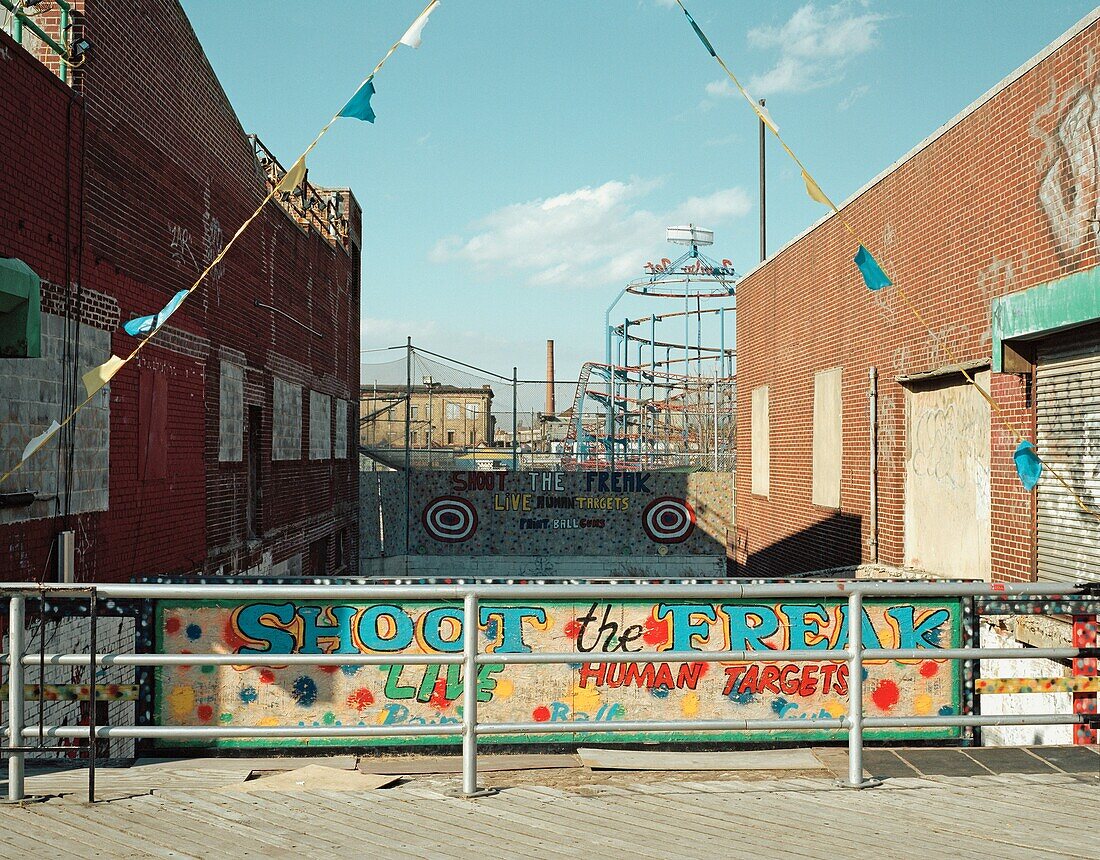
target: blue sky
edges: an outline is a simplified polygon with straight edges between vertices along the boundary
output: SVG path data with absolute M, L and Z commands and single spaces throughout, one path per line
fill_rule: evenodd
M 400 48 L 376 79 L 375 125 L 343 119 L 310 158 L 310 179 L 320 185 L 351 186 L 364 210 L 362 348 L 403 344 L 406 334 L 428 349 L 509 374 L 514 363 L 523 377 L 541 377 L 547 337 L 557 341 L 558 378 L 572 377 L 583 359 L 602 359 L 602 312 L 625 281 L 641 274 L 644 261 L 676 254 L 664 240 L 664 226 L 689 220 L 716 229 L 714 255 L 746 271 L 757 262 L 757 122 L 744 102 L 730 96 L 721 72 L 671 0 L 444 0 L 426 27 L 421 49 Z M 732 69 L 767 106 L 786 138 L 834 200 L 843 199 L 1087 14 L 1093 4 L 1074 0 L 971 2 L 757 2 L 693 0 L 688 7 Z M 183 0 L 183 5 L 246 130 L 258 134 L 286 166 L 291 163 L 419 12 L 424 0 L 264 0 Z M 776 144 L 768 142 L 768 240 L 773 250 L 821 216 Z M 616 319 L 676 309 L 634 298 L 616 308 Z

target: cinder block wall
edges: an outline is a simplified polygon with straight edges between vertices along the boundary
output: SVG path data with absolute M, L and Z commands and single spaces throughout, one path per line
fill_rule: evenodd
M 38 654 L 44 637 L 45 653 L 90 653 L 90 624 L 87 618 L 46 619 L 45 624 L 29 623 L 24 634 L 24 646 L 27 654 Z M 38 727 L 40 715 L 44 726 L 74 726 L 89 725 L 89 704 L 85 702 L 55 700 L 42 702 L 27 700 L 24 709 L 24 726 L 32 728 Z M 119 617 L 100 617 L 96 627 L 97 649 L 98 653 L 132 653 L 135 649 L 135 623 L 133 618 Z M 85 666 L 48 666 L 41 677 L 38 668 L 27 666 L 25 670 L 24 684 L 89 684 L 89 669 Z M 113 700 L 103 703 L 107 713 L 97 722 L 101 725 L 130 726 L 135 724 L 136 707 L 134 701 Z M 46 737 L 40 745 L 37 738 L 26 741 L 28 746 L 72 746 L 72 752 L 28 753 L 29 758 L 54 759 L 84 757 L 82 741 Z M 110 666 L 99 668 L 96 679 L 98 685 L 135 684 L 135 671 L 133 667 Z M 133 739 L 115 738 L 101 744 L 99 751 L 112 759 L 133 758 L 135 746 Z M 2 702 L 3 721 L 7 724 L 8 700 L 4 695 Z M 3 650 L 7 651 L 8 637 L 3 635 Z
M 868 368 L 877 367 L 879 375 L 879 561 L 892 566 L 904 563 L 905 391 L 895 378 L 938 369 L 950 363 L 946 343 L 961 362 L 989 360 L 991 353 L 990 300 L 1094 266 L 1100 261 L 1094 226 L 1082 233 L 1065 207 L 1096 207 L 1096 171 L 1077 177 L 1067 146 L 1094 153 L 1100 99 L 1095 58 L 1100 48 L 1100 26 L 1093 22 L 1022 73 L 1011 75 L 980 104 L 883 174 L 843 209 L 843 216 L 863 238 L 931 327 L 931 333 L 917 321 L 898 288 L 868 293 L 851 259 L 857 246 L 836 217 L 824 219 L 738 284 L 738 395 L 736 500 L 737 562 L 742 575 L 777 576 L 870 560 Z M 998 580 L 1029 580 L 1033 571 L 1032 498 L 1018 482 L 1011 457 L 1016 441 L 993 420 L 991 438 L 992 574 Z M 835 510 L 814 505 L 811 497 L 814 372 L 842 367 L 843 449 L 840 506 Z M 766 496 L 751 493 L 751 392 L 764 384 L 770 387 L 770 493 Z M 1027 382 L 1019 376 L 992 374 L 992 393 L 1012 422 L 1032 433 L 1035 418 Z

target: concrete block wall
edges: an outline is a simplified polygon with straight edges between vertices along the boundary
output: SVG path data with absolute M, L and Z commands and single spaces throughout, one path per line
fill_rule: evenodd
M 230 461 L 241 461 L 243 454 L 243 368 L 223 359 L 220 364 L 219 431 L 219 460 L 223 462 Z
M 67 495 L 73 514 L 108 509 L 109 387 L 98 393 L 72 424 L 55 434 L 3 489 L 7 492 L 31 490 L 43 498 L 28 506 L 0 508 L 0 525 L 54 516 L 58 496 Z M 0 359 L 0 402 L 7 404 L 0 427 L 0 449 L 5 463 L 18 462 L 30 436 L 45 431 L 52 421 L 62 420 L 62 382 L 74 372 L 74 357 L 65 355 L 65 319 L 53 314 L 41 315 L 41 358 L 32 359 Z M 79 355 L 75 360 L 75 368 L 93 367 L 109 356 L 110 338 L 106 331 L 81 324 Z M 72 483 L 67 468 L 70 440 L 73 448 Z M 84 400 L 84 390 L 77 379 L 74 397 Z M 74 322 L 71 340 L 76 341 Z
M 90 653 L 90 624 L 88 618 L 64 618 L 47 621 L 43 624 L 29 623 L 24 634 L 25 648 L 29 654 L 38 653 L 41 641 L 44 636 L 46 653 Z M 24 724 L 28 727 L 37 727 L 41 713 L 44 726 L 75 726 L 88 725 L 88 703 L 69 701 L 47 701 L 42 703 L 27 700 L 24 709 Z M 99 617 L 96 624 L 97 651 L 131 653 L 135 650 L 135 623 L 133 618 L 117 617 Z M 25 667 L 25 684 L 89 684 L 89 667 L 49 666 L 41 679 L 37 667 Z M 135 724 L 136 702 L 118 700 L 106 702 L 106 720 L 99 720 L 100 724 L 127 726 Z M 134 667 L 109 666 L 98 668 L 96 684 L 135 684 L 136 678 Z M 83 757 L 84 753 L 77 749 L 78 741 L 46 738 L 43 746 L 73 746 L 73 752 L 45 752 L 28 754 L 28 758 L 45 760 Z M 125 759 L 134 757 L 134 739 L 113 738 L 109 741 L 108 756 L 113 759 Z M 7 722 L 7 696 L 2 703 L 3 722 Z M 7 633 L 3 637 L 3 650 L 7 651 L 8 637 Z M 27 741 L 28 746 L 38 744 L 35 739 Z
M 331 402 L 332 398 L 319 392 L 311 390 L 309 404 L 310 447 L 309 458 L 313 460 L 322 460 L 329 459 L 332 455 L 331 440 Z
M 770 479 L 767 491 L 754 493 L 752 457 L 739 457 L 736 478 L 737 564 L 742 575 L 780 576 L 871 560 L 868 371 L 878 370 L 878 561 L 900 567 L 904 562 L 906 391 L 899 378 L 947 369 L 954 361 L 977 364 L 991 361 L 991 299 L 1096 266 L 1100 260 L 1095 228 L 1082 220 L 1096 205 L 1095 173 L 1073 174 L 1070 149 L 1094 151 L 1100 102 L 1094 59 L 1100 49 L 1100 28 L 1093 14 L 1063 42 L 1031 61 L 858 192 L 841 210 L 899 286 L 870 294 L 851 260 L 857 246 L 837 217 L 824 218 L 745 277 L 738 285 L 738 451 L 753 448 L 752 391 L 768 386 L 770 414 Z M 995 580 L 1030 580 L 1034 564 L 1032 495 L 1021 488 L 1011 458 L 1016 440 L 993 419 L 990 441 L 991 566 Z M 842 434 L 841 493 L 837 507 L 815 506 L 812 495 L 813 380 L 816 372 L 841 367 Z M 1035 414 L 1028 379 L 994 372 L 989 386 L 1007 418 L 1026 432 L 1033 432 Z M 917 308 L 932 330 L 917 321 L 907 302 Z

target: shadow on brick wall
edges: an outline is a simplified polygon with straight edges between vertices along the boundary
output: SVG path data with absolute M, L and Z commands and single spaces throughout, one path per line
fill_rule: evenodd
M 745 561 L 738 564 L 735 575 L 739 577 L 764 578 L 785 578 L 813 571 L 861 564 L 861 516 L 834 512 L 830 517 L 756 551 L 749 552 Z

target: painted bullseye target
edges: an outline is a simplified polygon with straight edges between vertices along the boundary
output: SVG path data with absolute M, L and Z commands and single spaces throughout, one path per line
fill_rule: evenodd
M 478 518 L 476 510 L 468 500 L 453 496 L 443 496 L 432 499 L 423 510 L 422 521 L 425 529 L 432 538 L 440 542 L 455 543 L 466 541 L 476 532 L 478 525 Z
M 655 499 L 648 504 L 643 512 L 643 528 L 647 536 L 651 541 L 662 544 L 671 544 L 683 542 L 692 534 L 696 523 L 696 514 L 693 508 L 685 499 L 668 496 Z

